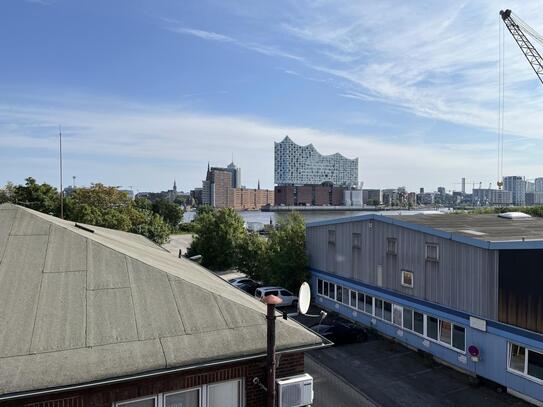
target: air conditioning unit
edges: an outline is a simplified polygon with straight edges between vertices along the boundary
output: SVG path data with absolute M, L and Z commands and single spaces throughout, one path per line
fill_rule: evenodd
M 279 407 L 300 407 L 307 406 L 313 403 L 313 379 L 311 375 L 307 374 L 303 374 L 301 375 L 293 376 L 279 379 L 276 381 Z

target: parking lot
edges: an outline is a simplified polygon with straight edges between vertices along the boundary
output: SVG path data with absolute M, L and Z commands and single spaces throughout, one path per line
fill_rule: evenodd
M 457 371 L 426 358 L 422 355 L 375 334 L 370 336 L 367 342 L 336 346 L 308 353 L 306 357 L 306 370 L 315 376 L 315 407 L 369 406 L 373 405 L 389 407 L 404 406 L 475 406 L 479 407 L 528 406 L 530 405 L 497 389 L 496 385 L 482 383 L 476 386 L 470 382 L 469 377 Z M 307 326 L 318 322 L 318 318 L 301 318 Z M 310 313 L 318 314 L 319 310 L 312 307 Z M 330 398 L 330 393 L 338 396 Z M 324 386 L 323 390 L 317 387 Z M 356 404 L 344 404 L 348 402 Z

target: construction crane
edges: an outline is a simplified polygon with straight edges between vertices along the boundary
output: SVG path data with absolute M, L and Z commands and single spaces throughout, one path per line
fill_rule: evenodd
M 543 58 L 539 52 L 530 41 L 528 36 L 543 46 L 543 38 L 540 34 L 521 19 L 509 9 L 499 11 L 500 16 L 505 26 L 511 34 L 540 81 L 543 85 Z M 498 127 L 498 178 L 497 185 L 500 190 L 503 185 L 503 168 L 504 136 L 504 120 L 505 90 L 504 57 L 505 53 L 504 42 L 504 32 L 503 27 L 500 31 L 499 44 L 499 104 Z
M 541 82 L 543 85 L 543 58 L 527 37 L 528 35 L 543 45 L 543 37 L 511 11 L 510 9 L 500 11 L 500 16 L 511 34 Z

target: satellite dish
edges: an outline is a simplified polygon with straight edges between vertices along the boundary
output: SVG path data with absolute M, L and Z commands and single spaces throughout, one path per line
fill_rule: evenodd
M 311 292 L 309 284 L 305 282 L 300 286 L 298 298 L 299 297 L 298 305 L 299 311 L 299 312 L 304 315 L 308 312 L 310 304 L 311 298 Z

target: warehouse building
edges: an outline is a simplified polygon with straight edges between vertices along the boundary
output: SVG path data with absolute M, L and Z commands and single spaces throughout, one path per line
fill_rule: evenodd
M 430 353 L 438 360 L 472 375 L 480 376 L 505 386 L 511 393 L 536 403 L 543 403 L 543 271 L 543 219 L 513 214 L 501 215 L 436 214 L 432 215 L 388 216 L 370 214 L 307 224 L 307 241 L 315 302 L 325 308 L 337 311 L 351 319 L 372 327 L 381 333 L 420 351 Z
M 142 236 L 93 226 L 79 225 L 14 205 L 0 205 L 0 407 L 20 407 L 259 407 L 265 404 L 266 393 L 252 380 L 256 378 L 265 384 L 266 326 L 266 306 L 197 264 L 185 259 L 179 259 Z M 303 351 L 321 347 L 324 340 L 294 321 L 277 318 L 278 377 L 298 375 L 304 372 Z

